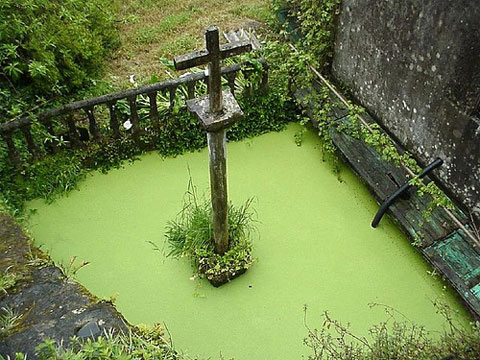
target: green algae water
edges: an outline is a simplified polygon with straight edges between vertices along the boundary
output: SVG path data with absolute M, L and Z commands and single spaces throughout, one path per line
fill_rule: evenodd
M 319 140 L 313 132 L 308 132 L 301 147 L 295 146 L 294 135 L 300 128 L 293 123 L 287 130 L 228 145 L 229 197 L 237 206 L 253 196 L 258 219 L 255 251 L 256 263 L 246 274 L 219 288 L 214 288 L 205 281 L 191 280 L 192 270 L 188 262 L 166 258 L 153 244 L 163 250 L 165 226 L 181 209 L 190 174 L 196 186 L 208 196 L 208 152 L 190 153 L 176 158 L 162 159 L 155 152 L 142 156 L 141 160 L 106 174 L 94 173 L 79 185 L 79 189 L 48 205 L 39 200 L 28 205 L 38 210 L 30 219 L 30 228 L 38 245 L 49 252 L 55 261 L 65 263 L 73 256 L 91 263 L 78 272 L 77 279 L 99 297 L 117 296 L 117 307 L 132 324 L 164 322 L 178 351 L 212 358 L 259 359 L 299 359 L 308 352 L 302 341 L 307 333 L 304 323 L 303 305 L 308 305 L 308 323 L 311 328 L 321 326 L 323 311 L 328 310 L 332 317 L 352 324 L 353 331 L 365 336 L 370 326 L 387 318 L 381 306 L 369 307 L 373 303 L 391 306 L 413 321 L 423 324 L 430 330 L 442 330 L 443 318 L 435 312 L 432 301 L 441 300 L 457 310 L 459 320 L 465 324 L 470 319 L 451 291 L 429 273 L 431 269 L 403 235 L 386 217 L 376 230 L 369 225 L 378 206 L 354 174 L 346 168 L 342 170 L 342 182 L 338 181 L 329 164 L 321 161 Z

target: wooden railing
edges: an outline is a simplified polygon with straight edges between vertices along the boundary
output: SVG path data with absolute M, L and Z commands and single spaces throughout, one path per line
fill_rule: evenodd
M 130 120 L 132 125 L 130 133 L 137 141 L 141 133 L 140 120 L 137 107 L 137 96 L 146 95 L 149 100 L 149 111 L 148 118 L 154 128 L 159 128 L 161 120 L 159 116 L 157 104 L 157 93 L 162 92 L 167 92 L 169 98 L 170 106 L 173 106 L 176 96 L 176 92 L 180 86 L 185 86 L 188 100 L 195 96 L 195 87 L 197 83 L 203 81 L 208 83 L 208 76 L 203 72 L 197 72 L 174 79 L 148 85 L 75 102 L 45 111 L 36 116 L 37 122 L 53 137 L 60 136 L 54 132 L 53 119 L 57 118 L 66 126 L 71 147 L 81 147 L 82 143 L 77 126 L 78 119 L 73 116 L 75 112 L 83 111 L 88 119 L 88 129 L 90 141 L 99 141 L 101 137 L 98 124 L 95 115 L 95 108 L 100 105 L 107 106 L 109 113 L 109 136 L 120 137 L 121 133 L 120 129 L 121 125 L 117 115 L 116 105 L 119 100 L 127 100 L 130 111 Z M 31 128 L 34 120 L 30 117 L 25 117 L 0 125 L 0 134 L 7 146 L 9 159 L 17 167 L 23 167 L 23 162 L 14 140 L 14 136 L 21 133 L 31 159 L 37 159 L 49 152 L 55 153 L 59 151 L 57 144 L 53 141 L 47 150 L 44 143 L 40 144 L 34 140 Z M 222 74 L 233 94 L 236 76 L 241 71 L 247 80 L 251 74 L 251 70 L 243 70 L 245 64 L 236 64 L 222 67 Z M 268 85 L 268 67 L 264 59 L 259 59 L 262 66 L 262 73 L 260 87 L 265 90 Z M 43 145 L 45 152 L 41 149 Z

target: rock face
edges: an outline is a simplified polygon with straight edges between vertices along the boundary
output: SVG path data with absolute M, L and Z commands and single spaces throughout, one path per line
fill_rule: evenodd
M 0 272 L 10 271 L 15 273 L 19 278 L 13 288 L 7 290 L 7 294 L 0 294 L 0 306 L 14 312 L 19 318 L 15 326 L 4 336 L 0 335 L 0 356 L 15 358 L 15 352 L 27 353 L 28 359 L 35 359 L 35 347 L 48 338 L 67 345 L 70 338 L 75 335 L 79 337 L 96 337 L 106 330 L 123 331 L 127 330 L 126 322 L 123 318 L 110 303 L 100 301 L 94 297 L 82 286 L 65 278 L 59 269 L 54 266 L 45 266 L 43 260 L 37 257 L 42 255 L 37 249 L 31 248 L 28 239 L 19 227 L 10 217 L 0 213 Z
M 480 218 L 480 7 L 477 0 L 382 0 L 343 0 L 338 26 L 333 65 L 333 73 L 336 79 L 350 89 L 354 97 L 372 113 L 388 132 L 419 159 L 425 165 L 438 156 L 446 162 L 437 172 L 440 182 L 453 197 Z

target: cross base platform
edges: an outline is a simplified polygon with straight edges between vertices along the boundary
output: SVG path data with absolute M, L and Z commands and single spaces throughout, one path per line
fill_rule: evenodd
M 187 106 L 190 111 L 195 114 L 200 121 L 203 127 L 209 132 L 213 132 L 221 130 L 231 125 L 237 121 L 243 119 L 244 114 L 232 93 L 228 90 L 222 91 L 223 101 L 223 108 L 222 112 L 216 114 L 211 112 L 210 111 L 208 95 L 195 99 L 187 100 Z

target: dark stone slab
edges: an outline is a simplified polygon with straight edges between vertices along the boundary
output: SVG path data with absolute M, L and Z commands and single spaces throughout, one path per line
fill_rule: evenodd
M 80 338 L 89 338 L 93 337 L 94 338 L 101 334 L 101 330 L 96 320 L 93 321 L 90 321 L 83 326 L 78 330 L 77 335 Z
M 187 105 L 188 109 L 195 114 L 200 121 L 202 125 L 207 131 L 212 132 L 218 131 L 231 125 L 237 121 L 243 119 L 244 115 L 236 100 L 229 90 L 222 91 L 223 99 L 223 111 L 219 114 L 214 114 L 209 111 L 209 100 L 208 95 L 197 99 L 188 100 Z
M 31 248 L 28 239 L 17 224 L 8 216 L 0 214 L 0 270 L 10 267 L 23 277 L 17 281 L 14 288 L 7 290 L 8 294 L 0 294 L 0 300 L 1 306 L 11 309 L 21 317 L 17 326 L 8 333 L 6 337 L 0 338 L 0 356 L 14 358 L 15 352 L 22 352 L 27 354 L 29 359 L 36 359 L 34 348 L 48 338 L 68 345 L 70 338 L 75 335 L 79 335 L 79 331 L 93 330 L 93 324 L 85 328 L 85 325 L 95 323 L 98 328 L 94 335 L 99 335 L 103 330 L 112 329 L 117 332 L 127 330 L 126 322 L 120 313 L 110 303 L 101 301 L 93 296 L 81 285 L 65 278 L 60 270 L 54 266 L 44 266 L 45 262 L 37 257 L 42 254 L 35 248 Z

